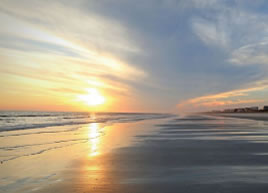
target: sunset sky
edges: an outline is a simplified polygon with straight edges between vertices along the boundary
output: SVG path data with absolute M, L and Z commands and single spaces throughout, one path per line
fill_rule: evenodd
M 0 103 L 0 110 L 80 111 L 143 112 L 180 112 L 199 111 L 256 105 L 261 107 L 268 103 L 268 0 L 236 0 L 232 1 L 216 0 L 80 0 L 73 1 L 61 0 L 1 0 L 0 7 L 0 86 L 1 90 Z

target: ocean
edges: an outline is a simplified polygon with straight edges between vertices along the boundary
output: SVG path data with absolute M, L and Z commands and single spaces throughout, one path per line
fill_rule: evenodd
M 164 118 L 171 115 L 166 114 L 144 113 L 98 113 L 76 112 L 10 112 L 12 111 L 4 112 L 3 110 L 0 114 L 0 132 L 6 131 L 10 131 L 30 129 L 36 129 L 48 127 L 52 127 L 68 125 L 79 125 L 91 123 L 113 123 L 132 122 L 151 119 Z
M 85 125 L 96 124 L 108 125 L 116 123 L 139 122 L 137 121 L 165 118 L 171 116 L 166 114 L 132 113 L 98 113 L 64 112 L 0 112 L 0 139 L 5 140 L 11 139 L 11 137 L 20 137 L 26 138 L 30 136 L 37 138 L 46 134 L 49 134 L 65 136 L 74 134 Z M 84 142 L 90 140 L 90 136 L 79 138 L 75 137 L 76 138 L 65 139 L 61 139 L 61 137 L 57 140 L 54 139 L 50 141 L 48 137 L 44 143 L 27 143 L 31 141 L 31 139 L 25 144 L 20 143 L 21 140 L 17 140 L 12 146 L 8 145 L 9 141 L 5 144 L 1 143 L 0 152 L 1 157 L 0 161 L 1 163 L 25 156 L 40 154 L 44 152 L 58 147 L 58 144 L 69 144 L 71 142 L 75 143 L 80 142 Z M 43 148 L 44 145 L 49 145 L 53 147 Z M 26 151 L 26 148 L 34 150 Z M 8 150 L 8 155 L 5 154 Z M 54 148 L 53 145 L 57 145 Z M 63 145 L 59 147 L 65 147 Z

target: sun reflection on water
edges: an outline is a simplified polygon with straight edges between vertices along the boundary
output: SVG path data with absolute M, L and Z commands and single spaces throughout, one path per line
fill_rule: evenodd
M 88 133 L 89 143 L 90 149 L 89 156 L 95 156 L 99 154 L 99 153 L 98 149 L 99 151 L 100 137 L 101 134 L 100 131 L 99 123 L 91 123 L 89 126 Z

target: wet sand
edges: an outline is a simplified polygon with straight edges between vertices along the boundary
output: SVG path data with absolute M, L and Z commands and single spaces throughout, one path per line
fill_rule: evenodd
M 104 192 L 123 193 L 176 193 L 180 192 L 185 193 L 198 193 L 202 192 L 211 193 L 232 193 L 241 192 L 245 193 L 258 192 L 268 193 L 268 122 L 263 121 L 210 116 L 197 115 L 180 118 L 172 118 L 167 120 L 146 122 L 141 122 L 138 124 L 130 124 L 117 128 L 115 124 L 109 132 L 107 140 L 101 138 L 99 143 L 103 145 L 110 141 L 109 146 L 115 147 L 105 151 L 100 150 L 100 154 L 93 155 L 85 154 L 72 160 L 63 170 L 56 172 L 56 176 L 39 188 L 31 189 L 31 192 L 49 193 L 56 192 L 60 193 L 83 192 L 106 193 Z M 120 133 L 126 129 L 129 131 L 121 135 L 122 141 L 127 133 L 131 133 L 120 146 L 120 139 L 116 147 L 112 142 L 117 139 L 117 135 L 112 134 L 116 131 Z M 27 192 L 28 189 L 21 188 L 19 192 Z M 142 126 L 144 129 L 137 129 Z M 61 160 L 65 160 L 64 155 Z
M 223 192 L 268 192 L 268 124 L 263 122 L 248 120 L 208 117 L 188 117 L 180 119 L 174 119 L 164 123 L 157 125 L 155 131 L 148 134 L 136 136 L 137 144 L 126 147 L 116 149 L 108 153 L 92 158 L 77 161 L 62 174 L 64 177 L 64 182 L 45 188 L 42 192 L 98 192 L 102 193 L 107 192 L 128 193 L 153 193 L 204 192 L 208 193 Z

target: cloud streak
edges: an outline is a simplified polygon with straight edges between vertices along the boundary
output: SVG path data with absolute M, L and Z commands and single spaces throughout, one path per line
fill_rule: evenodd
M 249 98 L 247 97 L 251 97 L 252 93 L 260 91 L 267 91 L 268 89 L 268 85 L 266 84 L 262 84 L 264 85 L 261 85 L 245 89 L 234 90 L 226 92 L 216 94 L 208 95 L 200 97 L 189 99 L 178 104 L 177 107 L 181 112 L 186 111 L 191 112 L 191 110 L 198 111 L 200 111 L 200 109 L 207 110 L 212 110 L 225 108 L 231 106 L 236 105 L 236 106 L 241 104 L 246 105 L 257 104 L 265 101 L 265 99 L 259 99 Z
M 227 34 L 225 30 L 224 31 L 224 26 L 220 25 L 218 25 L 218 26 L 213 23 L 203 19 L 194 19 L 192 22 L 192 26 L 193 30 L 196 34 L 205 44 L 210 45 L 219 46 L 225 48 L 227 48 L 229 44 L 229 39 Z
M 4 93 L 1 99 L 0 109 L 7 108 L 8 100 L 12 98 L 14 102 L 25 103 L 27 97 L 31 98 L 30 90 L 33 95 L 41 98 L 34 98 L 36 105 L 49 96 L 53 97 L 47 102 L 48 106 L 53 106 L 52 102 L 65 104 L 67 109 L 72 107 L 73 99 L 78 95 L 84 93 L 88 88 L 95 87 L 105 94 L 111 97 L 110 109 L 116 109 L 136 111 L 142 110 L 151 111 L 171 111 L 176 109 L 176 104 L 180 104 L 179 109 L 202 110 L 208 108 L 231 106 L 246 104 L 268 103 L 266 95 L 266 88 L 261 89 L 267 80 L 268 72 L 267 64 L 268 16 L 266 9 L 268 5 L 265 1 L 245 1 L 191 0 L 187 1 L 165 0 L 156 4 L 154 0 L 142 1 L 115 0 L 105 1 L 93 1 L 81 0 L 69 2 L 60 0 L 36 1 L 32 0 L 14 1 L 2 0 L 0 7 L 0 58 L 1 62 L 0 71 L 1 87 Z M 15 100 L 18 94 L 20 99 Z
M 4 80 L 11 87 L 4 87 L 4 90 L 8 98 L 8 93 L 12 94 L 13 89 L 20 93 L 28 92 L 26 87 L 31 87 L 31 93 L 38 93 L 45 97 L 48 95 L 74 103 L 74 100 L 78 94 L 85 92 L 90 87 L 98 88 L 109 95 L 114 95 L 113 97 L 123 100 L 126 90 L 131 96 L 132 88 L 131 84 L 127 84 L 126 81 L 133 82 L 140 82 L 147 77 L 147 73 L 142 69 L 127 61 L 123 58 L 134 53 L 136 54 L 141 52 L 131 39 L 126 29 L 120 23 L 93 13 L 85 12 L 74 6 L 68 6 L 56 1 L 46 2 L 42 1 L 38 2 L 29 0 L 25 2 L 17 1 L 3 1 L 0 6 L 0 23 L 4 25 L 0 30 L 0 39 L 1 61 L 5 64 L 0 67 L 0 73 Z M 126 80 L 125 82 L 114 80 L 110 80 L 103 78 L 106 74 L 116 77 L 120 80 Z M 18 82 L 17 87 L 13 82 Z M 20 85 L 25 85 L 19 89 Z M 67 84 L 69 88 L 65 88 Z

